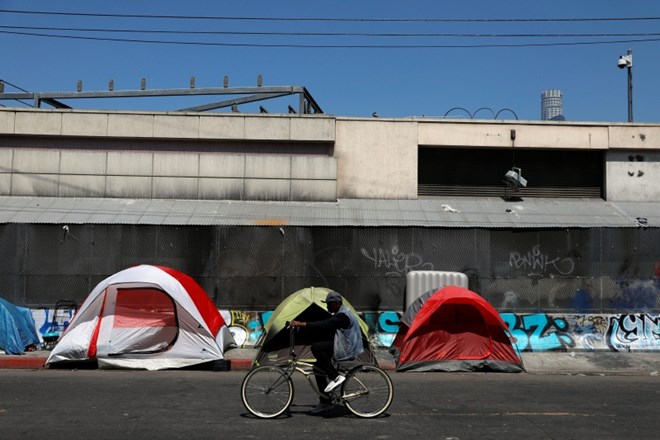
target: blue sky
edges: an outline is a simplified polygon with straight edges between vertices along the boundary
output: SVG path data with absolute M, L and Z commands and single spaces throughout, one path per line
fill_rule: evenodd
M 188 88 L 190 77 L 195 75 L 197 87 L 220 87 L 226 74 L 231 86 L 255 86 L 260 73 L 265 86 L 298 85 L 307 87 L 325 113 L 343 116 L 369 116 L 376 111 L 381 117 L 436 116 L 468 117 L 461 107 L 472 113 L 485 106 L 495 113 L 510 108 L 520 120 L 540 120 L 540 93 L 546 89 L 562 89 L 565 118 L 570 121 L 626 122 L 627 118 L 627 72 L 616 67 L 618 57 L 633 49 L 634 116 L 636 122 L 660 122 L 660 20 L 596 21 L 514 21 L 519 19 L 660 18 L 660 1 L 558 0 L 552 2 L 463 0 L 459 2 L 382 0 L 321 2 L 299 1 L 130 1 L 96 2 L 72 0 L 46 1 L 0 0 L 1 10 L 149 15 L 259 18 L 263 20 L 163 19 L 0 13 L 0 44 L 3 52 L 0 78 L 30 91 L 75 91 L 77 81 L 82 79 L 85 90 L 106 90 L 112 78 L 116 89 L 139 89 L 140 79 L 145 77 L 149 88 Z M 172 110 L 215 100 L 211 98 L 173 99 L 76 100 L 67 102 L 76 108 L 116 108 L 142 110 Z M 204 43 L 208 44 L 160 44 L 30 36 L 5 32 L 42 33 L 88 37 Z M 606 34 L 610 36 L 517 37 L 409 36 L 405 34 L 501 34 Z M 135 33 L 107 32 L 111 29 L 230 32 L 235 34 Z M 287 113 L 287 101 L 268 101 L 262 104 L 272 113 Z M 105 32 L 56 31 L 56 27 L 105 29 Z M 657 41 L 622 42 L 607 44 L 574 44 L 636 39 Z M 336 20 L 292 21 L 271 18 L 327 18 Z M 277 33 L 329 33 L 345 35 L 276 35 Z M 491 111 L 481 110 L 477 117 L 491 119 Z M 241 35 L 234 32 L 265 32 L 269 35 Z M 369 21 L 375 19 L 409 19 L 413 21 Z M 654 34 L 658 35 L 622 36 L 612 34 Z M 523 45 L 515 47 L 486 47 L 490 45 Z M 445 46 L 443 47 L 386 47 L 382 46 Z M 3 100 L 2 105 L 25 106 Z M 503 112 L 501 118 L 512 119 L 511 113 Z M 456 19 L 481 21 L 442 21 L 438 19 Z M 225 46 L 216 44 L 240 44 L 244 46 Z M 381 46 L 374 48 L 359 48 L 354 46 Z M 255 111 L 247 105 L 242 111 Z

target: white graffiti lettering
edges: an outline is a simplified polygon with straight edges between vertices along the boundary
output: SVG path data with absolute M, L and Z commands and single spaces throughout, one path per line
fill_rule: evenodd
M 393 246 L 390 252 L 381 248 L 374 248 L 370 250 L 363 248 L 361 250 L 362 255 L 374 263 L 374 268 L 379 269 L 384 268 L 386 271 L 385 276 L 403 276 L 413 270 L 433 270 L 433 264 L 423 261 L 420 255 L 413 253 L 404 253 L 399 251 L 398 246 Z
M 517 252 L 511 252 L 509 258 L 509 265 L 515 269 L 529 271 L 528 276 L 537 278 L 545 276 L 552 273 L 563 275 L 571 274 L 574 270 L 575 266 L 573 259 L 569 257 L 563 258 L 558 257 L 554 258 L 550 258 L 547 254 L 543 254 L 540 249 L 540 245 L 536 245 L 531 250 L 524 254 Z
M 620 315 L 611 319 L 610 326 L 608 333 L 609 338 L 608 342 L 613 349 L 617 351 L 627 351 L 657 349 L 660 344 L 660 317 L 646 314 L 633 314 L 629 315 Z

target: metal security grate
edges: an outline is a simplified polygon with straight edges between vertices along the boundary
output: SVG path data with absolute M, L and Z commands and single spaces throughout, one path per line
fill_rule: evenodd
M 516 147 L 515 153 L 510 149 L 453 149 L 420 147 L 418 159 L 418 196 L 440 196 L 505 197 L 509 196 L 532 197 L 602 198 L 604 179 L 604 159 L 602 151 L 554 150 L 527 150 Z M 529 184 L 517 192 L 506 188 L 503 175 L 514 166 L 522 168 L 522 174 Z

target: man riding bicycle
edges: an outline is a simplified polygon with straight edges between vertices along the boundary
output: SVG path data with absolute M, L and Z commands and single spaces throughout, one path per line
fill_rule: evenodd
M 343 300 L 340 294 L 336 292 L 329 292 L 326 297 L 327 310 L 333 315 L 329 318 L 321 321 L 304 322 L 300 321 L 290 321 L 290 327 L 303 327 L 318 330 L 332 330 L 334 334 L 332 339 L 323 339 L 312 343 L 311 350 L 316 359 L 316 367 L 325 374 L 315 374 L 315 376 L 319 391 L 322 391 L 319 404 L 311 410 L 309 414 L 318 414 L 330 408 L 331 400 L 327 394 L 346 380 L 344 376 L 339 374 L 333 363 L 344 360 L 352 359 L 360 355 L 364 350 L 361 331 L 358 319 L 354 312 L 348 307 L 343 304 Z

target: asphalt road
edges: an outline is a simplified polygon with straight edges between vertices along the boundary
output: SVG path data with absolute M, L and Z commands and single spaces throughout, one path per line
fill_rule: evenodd
M 249 416 L 241 404 L 239 386 L 246 372 L 172 371 L 159 372 L 102 370 L 43 370 L 0 370 L 0 439 L 7 439 L 221 439 L 281 439 L 287 437 L 299 439 L 438 439 L 442 440 L 491 439 L 618 439 L 657 439 L 660 431 L 660 377 L 651 375 L 624 376 L 552 375 L 485 373 L 390 373 L 395 385 L 395 399 L 386 416 L 375 419 L 357 419 L 341 408 L 324 417 L 310 416 L 305 413 L 317 402 L 302 379 L 296 381 L 296 396 L 290 417 L 273 420 L 260 420 Z

